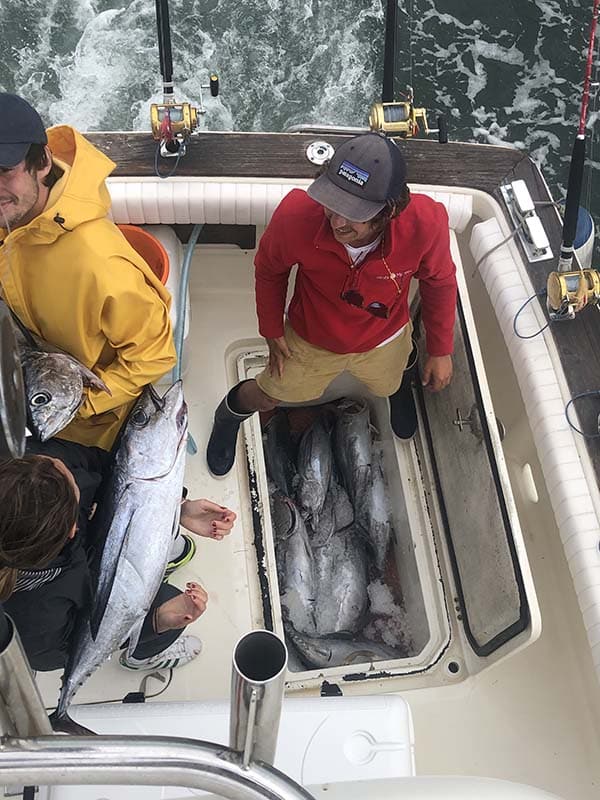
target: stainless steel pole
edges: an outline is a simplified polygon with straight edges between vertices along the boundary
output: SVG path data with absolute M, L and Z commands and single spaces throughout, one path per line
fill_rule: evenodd
M 14 625 L 7 614 L 6 619 L 11 630 L 9 643 L 0 653 L 0 731 L 3 735 L 32 736 L 48 735 L 53 732 L 39 692 Z
M 243 768 L 241 755 L 224 746 L 188 739 L 124 736 L 55 736 L 29 739 L 4 739 L 0 745 L 0 784 L 57 785 L 132 785 L 177 786 L 208 791 L 230 800 L 315 800 L 305 789 L 271 766 L 255 763 Z
M 275 756 L 287 663 L 287 649 L 283 641 L 275 634 L 266 630 L 254 630 L 241 637 L 234 649 L 232 667 L 230 725 L 229 743 L 231 748 L 243 754 L 242 762 L 245 767 L 254 759 L 272 765 Z

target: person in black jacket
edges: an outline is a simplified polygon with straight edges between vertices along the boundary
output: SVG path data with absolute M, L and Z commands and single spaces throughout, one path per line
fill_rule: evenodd
M 30 452 L 23 458 L 0 461 L 0 600 L 15 624 L 33 670 L 45 671 L 63 668 L 69 655 L 70 640 L 78 613 L 91 599 L 92 586 L 87 558 L 92 544 L 88 541 L 87 528 L 95 497 L 110 460 L 109 454 L 97 448 L 53 440 L 51 447 L 38 445 L 29 440 L 28 450 L 43 450 L 43 455 Z M 192 635 L 181 636 L 186 625 L 199 617 L 205 610 L 208 596 L 200 584 L 188 583 L 184 592 L 164 582 L 145 620 L 139 644 L 129 660 L 122 652 L 120 663 L 130 669 L 156 669 L 180 666 L 195 657 L 201 650 L 201 641 Z M 181 520 L 194 532 L 220 540 L 231 529 L 236 514 L 208 501 L 186 501 L 186 514 Z

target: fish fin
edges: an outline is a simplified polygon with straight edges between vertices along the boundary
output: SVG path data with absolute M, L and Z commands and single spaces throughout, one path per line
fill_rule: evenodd
M 140 638 L 145 618 L 145 616 L 138 622 L 136 622 L 134 627 L 130 633 L 129 636 L 127 655 L 128 658 L 132 656 L 139 643 Z
M 127 524 L 123 532 L 120 546 L 116 555 L 109 564 L 104 564 L 104 556 L 100 565 L 100 573 L 90 615 L 90 631 L 93 639 L 96 639 L 112 590 L 119 561 L 124 547 L 128 539 L 130 530 L 135 516 L 136 508 L 134 507 L 131 511 Z M 115 523 L 115 518 L 113 517 L 111 528 Z M 110 534 L 110 529 L 107 535 L 107 539 Z
M 49 716 L 49 720 L 54 731 L 74 735 L 97 735 L 96 732 L 74 721 L 66 712 L 60 716 L 58 714 L 56 710 Z
M 82 380 L 84 386 L 100 390 L 106 392 L 109 396 L 113 396 L 111 391 L 104 381 L 93 372 L 82 364 L 78 363 L 78 367 L 80 371 Z

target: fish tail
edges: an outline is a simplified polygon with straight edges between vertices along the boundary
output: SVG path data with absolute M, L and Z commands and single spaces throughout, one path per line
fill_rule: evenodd
M 54 731 L 74 735 L 97 735 L 97 733 L 73 720 L 66 711 L 60 712 L 57 710 L 50 715 L 49 718 L 51 725 Z

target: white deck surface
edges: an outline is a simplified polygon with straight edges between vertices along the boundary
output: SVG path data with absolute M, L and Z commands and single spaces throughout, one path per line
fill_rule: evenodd
M 479 281 L 475 281 L 472 300 L 477 321 L 485 320 L 481 332 L 484 358 L 494 352 L 488 374 L 497 413 L 507 428 L 505 449 L 542 613 L 543 632 L 538 642 L 475 678 L 443 688 L 415 690 L 403 693 L 414 714 L 417 774 L 468 774 L 508 779 L 543 788 L 569 800 L 591 800 L 600 796 L 600 696 L 575 595 L 526 425 L 520 399 L 503 342 L 495 332 L 495 320 Z M 189 629 L 203 639 L 204 649 L 198 660 L 174 673 L 173 682 L 159 700 L 198 700 L 227 698 L 229 691 L 231 650 L 236 640 L 252 626 L 247 583 L 255 580 L 245 552 L 242 525 L 249 524 L 247 508 L 241 508 L 236 470 L 222 480 L 211 479 L 206 470 L 204 452 L 216 405 L 236 378 L 226 374 L 226 352 L 233 344 L 258 342 L 253 292 L 252 254 L 231 247 L 201 246 L 196 254 L 191 283 L 192 313 L 185 384 L 190 413 L 190 429 L 199 447 L 199 454 L 188 458 L 186 482 L 192 497 L 207 497 L 228 506 L 239 515 L 233 533 L 221 543 L 199 539 L 196 559 L 174 575 L 172 581 L 181 587 L 189 578 L 201 581 L 211 596 L 206 614 Z M 118 700 L 127 692 L 137 689 L 143 674 L 123 671 L 114 658 L 90 679 L 75 698 L 77 702 Z M 524 463 L 530 462 L 540 498 L 536 505 L 525 497 L 520 479 Z M 55 704 L 60 673 L 37 676 L 47 705 Z M 151 681 L 147 691 L 159 691 L 161 685 Z M 164 734 L 177 735 L 176 728 Z

